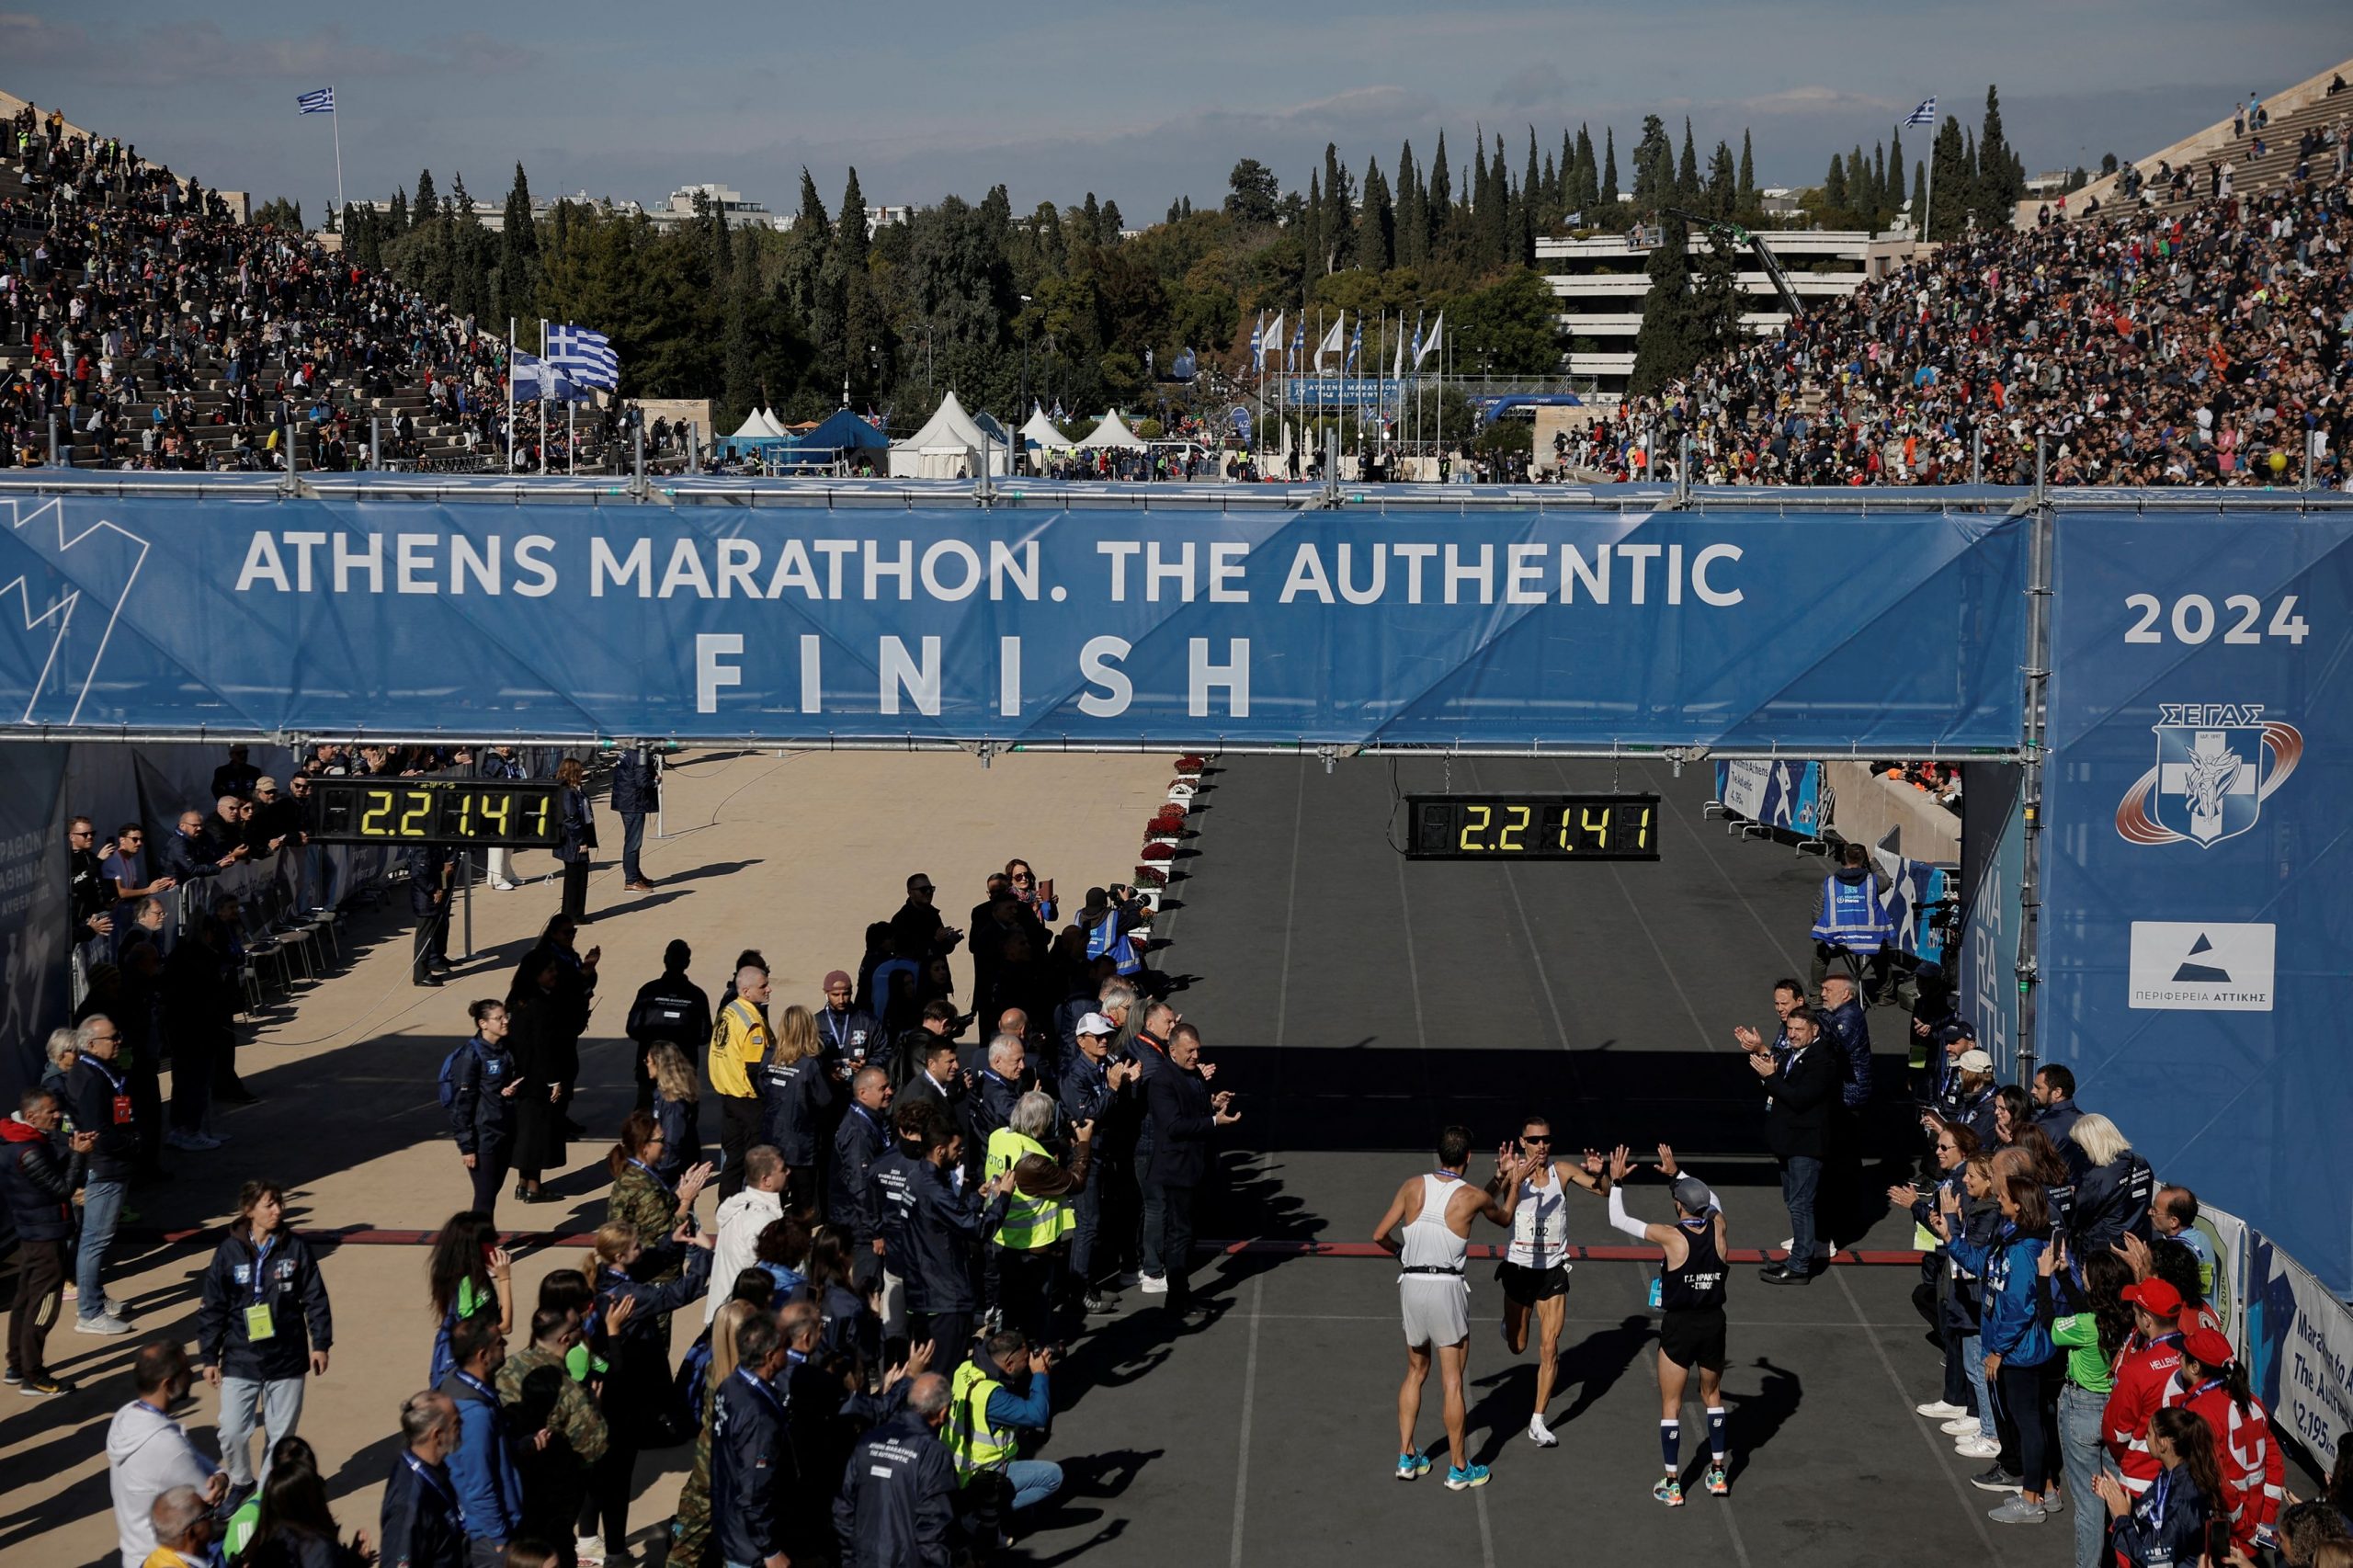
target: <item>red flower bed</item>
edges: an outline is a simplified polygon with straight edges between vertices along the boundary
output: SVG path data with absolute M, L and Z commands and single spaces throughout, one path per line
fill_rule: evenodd
M 1142 858 L 1146 861 L 1155 862 L 1171 860 L 1175 858 L 1176 846 L 1168 844 L 1147 844 L 1142 850 Z
M 1134 885 L 1138 887 L 1158 887 L 1165 885 L 1167 879 L 1166 869 L 1157 865 L 1138 865 L 1133 869 Z
M 1176 766 L 1178 772 L 1190 774 L 1201 772 L 1206 767 L 1205 759 L 1199 756 L 1189 754 L 1178 758 Z

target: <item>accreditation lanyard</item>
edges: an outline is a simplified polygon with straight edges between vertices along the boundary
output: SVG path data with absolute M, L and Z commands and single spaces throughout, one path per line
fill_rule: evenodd
M 838 1015 L 830 1006 L 820 1011 L 819 1022 L 836 1052 L 846 1052 L 848 1048 L 847 1023 L 847 1010 Z
M 462 1507 L 453 1486 L 445 1476 L 437 1476 L 432 1470 L 417 1460 L 413 1453 L 405 1452 L 402 1456 L 408 1468 L 449 1506 L 460 1534 L 467 1533 L 467 1526 Z
M 675 1199 L 675 1193 L 666 1182 L 654 1170 L 641 1160 L 632 1157 L 626 1163 L 645 1173 L 665 1195 Z
M 785 1417 L 782 1403 L 773 1388 L 764 1380 L 756 1375 L 747 1368 L 739 1366 L 734 1376 L 755 1391 L 780 1421 Z
M 268 1257 L 278 1238 L 273 1233 L 253 1243 L 255 1253 L 251 1278 L 252 1300 L 244 1310 L 248 1342 L 265 1341 L 275 1337 L 274 1314 L 270 1304 L 267 1274 Z

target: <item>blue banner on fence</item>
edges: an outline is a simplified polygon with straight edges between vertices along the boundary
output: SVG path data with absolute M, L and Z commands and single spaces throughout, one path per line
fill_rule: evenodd
M 2353 515 L 2231 509 L 2214 515 L 2059 514 L 2048 780 L 2043 980 L 2044 1056 L 2075 1070 L 2083 1104 L 2108 1112 L 2160 1174 L 2260 1222 L 2334 1290 L 2353 1290 L 2353 1244 L 2343 1206 L 2313 1196 L 2345 1190 L 2339 1148 L 2353 1105 L 2353 1059 L 2341 1041 L 2353 1005 L 2353 935 L 2346 890 L 2353 870 Z
M 1734 816 L 1767 827 L 1809 838 L 1819 837 L 1822 766 L 1819 762 L 1781 759 L 1733 759 L 1717 763 L 1717 800 Z
M 1832 515 L 1522 510 L 1424 517 L 1158 508 L 1119 513 L 956 508 L 894 510 L 281 500 L 265 486 L 254 504 L 211 499 L 0 499 L 18 514 L 0 537 L 0 587 L 17 579 L 26 613 L 0 617 L 0 721 L 142 731 L 720 738 L 1420 744 L 2011 747 L 2018 734 L 2023 536 L 2017 522 L 1981 514 Z M 1823 597 L 1823 561 L 1843 562 L 1834 599 Z
M 2245 1312 L 2245 1347 L 2250 1381 L 2279 1431 L 2297 1440 L 2316 1470 L 2325 1473 L 2336 1456 L 2338 1444 L 2353 1430 L 2353 1312 L 2262 1231 L 2248 1232 Z

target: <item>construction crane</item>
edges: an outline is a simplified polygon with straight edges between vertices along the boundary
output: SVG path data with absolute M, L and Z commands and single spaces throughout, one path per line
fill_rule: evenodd
M 1710 218 L 1681 209 L 1664 209 L 1665 214 L 1676 217 L 1707 233 L 1711 239 L 1726 239 L 1736 244 L 1745 244 L 1753 250 L 1792 320 L 1803 318 L 1804 309 L 1786 274 L 1760 235 L 1740 225 Z

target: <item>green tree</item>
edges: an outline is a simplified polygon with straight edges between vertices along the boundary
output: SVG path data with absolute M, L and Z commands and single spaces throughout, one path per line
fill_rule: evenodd
M 1676 179 L 1675 195 L 1677 201 L 1688 206 L 1696 205 L 1701 198 L 1702 188 L 1691 122 L 1687 116 L 1679 164 Z
M 1387 184 L 1378 167 L 1377 159 L 1370 159 L 1361 187 L 1363 194 L 1358 215 L 1357 250 L 1359 266 L 1376 274 L 1388 272 L 1394 263 L 1395 217 Z
M 304 227 L 300 202 L 278 197 L 265 203 L 255 214 L 253 222 L 258 226 L 271 227 L 300 232 Z
M 1615 208 L 1620 194 L 1618 166 L 1614 148 L 1614 130 L 1605 127 L 1605 156 L 1600 194 L 1601 201 L 1607 207 Z
M 1280 189 L 1277 175 L 1256 159 L 1245 157 L 1236 162 L 1229 175 L 1229 192 L 1222 210 L 1240 224 L 1272 224 L 1276 220 Z
M 1956 237 L 1965 230 L 1974 177 L 1973 165 L 1959 118 L 1947 115 L 1933 143 L 1926 201 L 1928 208 L 1927 239 L 1941 243 Z
M 1742 149 L 1738 163 L 1734 196 L 1734 215 L 1744 222 L 1753 222 L 1758 212 L 1760 199 L 1755 178 L 1753 154 L 1750 132 L 1745 127 Z
M 426 222 L 441 216 L 435 185 L 430 172 L 427 168 L 420 173 L 413 205 L 415 222 Z
M 1644 270 L 1649 281 L 1628 391 L 1635 396 L 1653 395 L 1688 372 L 1699 357 L 1689 276 L 1688 231 L 1683 220 L 1670 215 L 1661 216 L 1661 242 L 1651 250 Z
M 1309 277 L 1322 277 L 1329 272 L 1329 253 L 1324 233 L 1324 214 L 1320 175 L 1312 173 L 1301 232 L 1301 242 Z
M 1845 162 L 1841 155 L 1834 153 L 1822 188 L 1823 201 L 1827 213 L 1844 213 L 1849 208 L 1849 188 Z
M 505 208 L 500 236 L 497 298 L 492 314 L 521 316 L 532 312 L 538 287 L 540 249 L 527 176 L 518 160 Z
M 1989 229 L 2004 229 L 2010 223 L 2016 204 L 2025 197 L 2025 176 L 2023 164 L 2006 142 L 1999 106 L 1997 86 L 1989 84 L 1982 128 L 1977 140 L 1975 163 L 1976 176 L 1972 204 L 1981 224 Z
M 1396 266 L 1419 267 L 1427 258 L 1427 232 L 1423 213 L 1423 199 L 1410 141 L 1403 142 L 1398 163 L 1393 221 L 1395 239 L 1393 256 Z
M 1445 135 L 1441 129 L 1428 173 L 1426 199 L 1423 204 L 1425 235 L 1420 248 L 1422 264 L 1451 256 L 1453 248 L 1453 222 L 1451 176 Z

